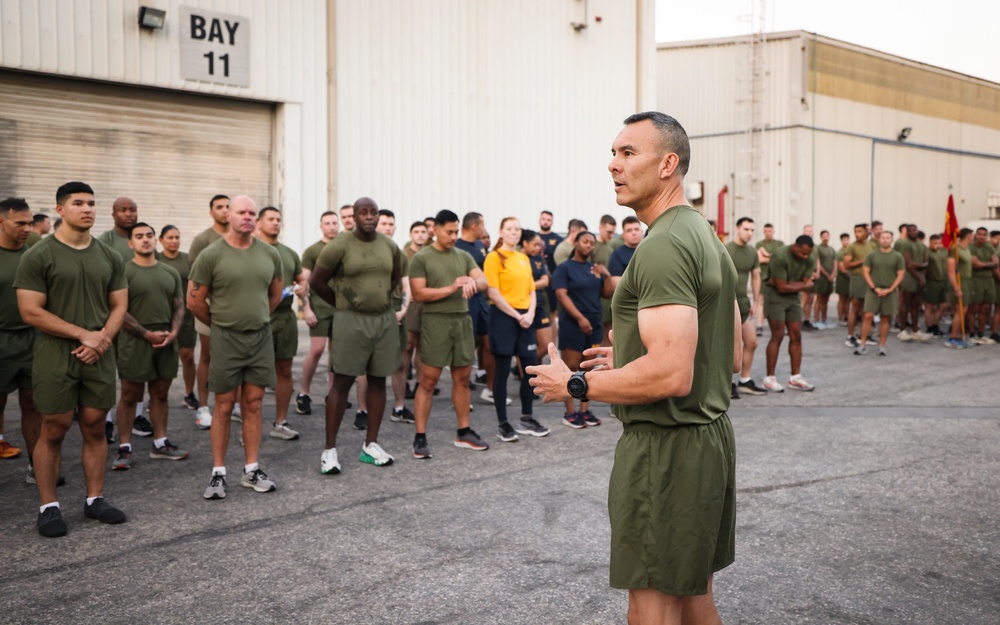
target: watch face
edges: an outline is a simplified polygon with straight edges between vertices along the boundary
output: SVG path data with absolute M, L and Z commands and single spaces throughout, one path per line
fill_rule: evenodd
M 586 384 L 584 380 L 579 377 L 570 377 L 567 387 L 570 394 L 574 397 L 582 397 L 586 391 Z

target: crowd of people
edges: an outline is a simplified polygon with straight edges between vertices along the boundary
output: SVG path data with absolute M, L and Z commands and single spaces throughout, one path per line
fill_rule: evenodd
M 125 522 L 125 514 L 102 498 L 107 444 L 118 443 L 111 470 L 128 471 L 134 463 L 133 437 L 151 437 L 150 459 L 184 460 L 189 454 L 168 439 L 168 394 L 175 378 L 182 377 L 184 406 L 195 413 L 196 427 L 210 432 L 213 459 L 205 499 L 226 498 L 226 457 L 232 423 L 239 423 L 244 459 L 239 485 L 264 493 L 277 487 L 258 462 L 262 434 L 287 442 L 300 437 L 288 420 L 289 410 L 311 415 L 313 381 L 324 354 L 329 354 L 321 474 L 340 473 L 337 437 L 355 384 L 357 407 L 351 426 L 366 433 L 359 460 L 380 467 L 395 460 L 377 441 L 391 385 L 394 396 L 389 420 L 414 425 L 413 458 L 432 458 L 426 428 L 440 376 L 449 369 L 456 422 L 455 447 L 485 452 L 490 444 L 471 428 L 472 390 L 483 386 L 479 399 L 495 408 L 499 442 L 549 435 L 550 430 L 533 416 L 534 391 L 527 368 L 542 363 L 552 342 L 569 370 L 578 372 L 588 350 L 612 345 L 611 299 L 645 231 L 634 215 L 621 222 L 605 214 L 594 232 L 581 219 L 570 219 L 565 238 L 553 231 L 553 213 L 541 211 L 537 230 L 525 229 L 515 217 L 501 219 L 493 245 L 482 214 L 444 211 L 410 225 L 406 245 L 396 246 L 396 216 L 367 197 L 320 215 L 320 238 L 300 255 L 280 241 L 283 215 L 273 206 L 258 208 L 250 197 L 217 195 L 209 200 L 210 227 L 193 238 L 188 253 L 180 251 L 183 234 L 172 224 L 157 228 L 139 220 L 137 203 L 123 196 L 112 204 L 113 229 L 92 238 L 96 207 L 92 188 L 72 181 L 57 190 L 57 223 L 16 197 L 0 202 L 0 267 L 3 406 L 9 393 L 19 390 L 28 481 L 39 486 L 38 530 L 47 537 L 66 534 L 56 494 L 62 440 L 75 418 L 81 426 L 87 492 L 86 515 L 107 523 Z M 847 327 L 847 344 L 860 356 L 873 344 L 884 357 L 891 331 L 903 342 L 945 337 L 944 345 L 956 348 L 1000 342 L 999 231 L 961 229 L 950 252 L 937 234 L 928 239 L 914 224 L 902 224 L 897 239 L 878 222 L 855 225 L 853 242 L 845 232 L 835 250 L 825 229 L 815 244 L 811 225 L 788 246 L 768 223 L 756 244 L 754 219 L 742 217 L 725 247 L 737 272 L 736 299 L 741 323 L 742 369 L 732 382 L 732 398 L 785 391 L 775 374 L 780 348 L 787 335 L 791 370 L 786 387 L 806 392 L 814 388 L 802 375 L 802 331 Z M 586 398 L 567 397 L 561 424 L 576 430 L 602 424 Z M 766 375 L 758 386 L 750 372 L 766 318 L 770 337 L 766 347 Z M 298 352 L 298 317 L 308 326 L 309 340 L 297 388 L 291 365 Z M 266 389 L 274 389 L 275 420 L 265 429 L 260 406 Z M 518 377 L 519 416 L 508 417 L 510 376 Z M 0 433 L 0 457 L 11 458 L 22 454 Z M 826 317 L 836 292 L 835 321 Z

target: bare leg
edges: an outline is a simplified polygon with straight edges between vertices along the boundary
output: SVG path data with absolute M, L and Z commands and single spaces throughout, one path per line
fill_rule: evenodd
M 199 360 L 197 368 L 197 391 L 199 404 L 205 407 L 208 403 L 208 391 L 207 384 L 209 372 L 210 356 L 210 339 L 209 335 L 203 335 L 199 334 L 200 349 Z
M 779 321 L 770 319 L 768 320 L 771 333 L 770 339 L 766 348 L 766 375 L 770 377 L 775 375 L 776 363 L 779 355 L 780 347 L 785 335 L 786 325 L 784 321 Z
M 786 323 L 789 339 L 789 346 L 788 351 L 790 358 L 790 367 L 792 376 L 800 373 L 802 357 L 801 326 L 801 322 L 795 321 L 791 321 Z
M 453 386 L 452 396 L 453 406 L 455 410 L 458 428 L 465 428 L 470 426 L 470 399 L 469 382 L 471 371 L 471 365 L 460 367 L 451 367 Z M 433 393 L 433 386 L 428 388 L 428 394 Z
M 33 462 L 35 469 L 37 486 L 39 491 L 40 505 L 56 502 L 56 483 L 60 471 L 61 457 L 61 446 L 64 438 L 72 424 L 73 412 L 50 415 L 42 415 L 40 435 L 33 454 Z M 105 455 L 108 447 L 105 439 Z
M 21 389 L 19 392 L 19 399 L 21 410 L 21 432 L 26 444 L 27 452 L 29 459 L 33 459 L 33 453 L 39 439 L 42 420 L 33 399 L 33 393 L 32 389 Z
M 879 337 L 879 346 L 885 348 L 890 329 L 890 319 L 884 315 L 880 320 Z
M 403 366 L 392 375 L 391 384 L 394 396 L 394 410 L 400 410 L 404 407 L 405 395 L 406 373 Z
M 871 330 L 874 318 L 874 313 L 866 313 L 863 314 L 863 318 L 861 330 L 860 345 L 864 347 Z
M 743 352 L 741 374 L 741 378 L 750 378 L 753 360 L 758 343 L 755 331 L 754 324 L 752 319 L 748 319 L 742 326 Z
M 167 436 L 168 413 L 168 393 L 173 381 L 172 379 L 162 379 L 153 381 L 148 384 L 150 399 L 150 418 L 153 428 L 153 434 L 154 438 L 163 438 Z
M 432 402 L 433 392 L 440 378 L 442 368 L 434 367 L 425 364 L 421 367 L 414 399 L 415 433 L 420 434 L 425 434 Z M 456 383 L 453 389 L 453 399 L 457 413 L 459 405 L 456 395 L 460 386 Z M 468 411 L 468 389 L 466 384 L 466 397 L 464 405 Z M 454 380 L 456 369 L 452 368 L 452 375 Z M 466 411 L 466 423 L 468 423 L 468 413 Z
M 119 444 L 122 445 L 131 443 L 132 428 L 135 420 L 137 403 L 142 399 L 146 383 L 121 380 L 121 394 L 116 411 L 117 423 L 119 431 Z
M 313 378 L 318 367 L 319 362 L 326 348 L 327 338 L 323 337 L 311 337 L 308 352 L 303 360 L 302 371 L 301 394 L 309 395 Z
M 81 406 L 78 412 L 78 417 L 81 434 L 83 439 L 82 462 L 86 485 L 87 497 L 97 497 L 103 495 L 103 487 L 106 473 L 107 451 L 107 443 L 104 424 L 107 410 Z
M 181 364 L 182 374 L 185 390 L 185 395 L 189 395 L 193 393 L 196 379 L 196 367 L 193 348 L 179 348 L 179 357 Z
M 378 376 L 366 376 L 366 389 L 364 395 L 366 399 L 366 404 L 370 410 L 368 417 L 368 424 L 366 430 L 366 444 L 376 442 L 384 414 L 386 402 L 386 378 Z M 359 403 L 362 395 L 360 389 L 360 377 L 359 380 Z
M 284 423 L 287 419 L 287 415 L 293 390 L 292 369 L 292 359 L 276 359 L 275 363 L 276 381 L 275 391 L 276 409 L 276 416 L 275 423 Z
M 230 432 L 230 420 L 237 393 L 238 387 L 222 393 L 216 393 L 213 415 L 212 425 L 210 433 L 214 467 L 225 467 L 225 457 L 228 445 Z M 247 419 L 246 411 L 244 412 L 244 423 Z
M 262 414 L 261 409 L 265 388 L 244 382 L 239 400 L 243 416 L 242 429 L 246 462 L 248 464 L 257 463 L 262 432 Z
M 356 392 L 358 404 L 358 410 L 364 412 L 368 412 L 367 393 L 368 383 L 366 375 L 358 376 L 356 380 L 357 384 Z
M 538 363 L 543 365 L 543 358 L 547 356 L 548 352 L 548 344 L 553 342 L 553 331 L 551 327 L 546 328 L 540 328 L 536 330 L 536 339 L 538 351 Z
M 332 385 L 326 400 L 326 440 L 325 449 L 330 449 L 336 447 L 337 437 L 346 407 L 350 388 L 354 384 L 355 376 L 342 375 L 335 373 Z

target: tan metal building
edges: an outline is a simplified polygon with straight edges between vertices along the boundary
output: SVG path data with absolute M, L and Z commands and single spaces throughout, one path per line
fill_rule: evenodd
M 749 37 L 659 44 L 657 106 L 678 118 L 692 137 L 693 158 L 688 180 L 704 183 L 706 216 L 716 218 L 719 193 L 724 189 L 726 230 L 742 215 L 751 215 L 758 223 L 773 222 L 781 239 L 789 240 L 807 224 L 839 234 L 855 223 L 879 219 L 892 229 L 902 222 L 913 222 L 929 233 L 941 231 L 948 194 L 954 193 L 959 221 L 963 223 L 996 214 L 1000 187 L 1000 85 L 991 82 L 803 31 L 769 33 L 755 51 Z

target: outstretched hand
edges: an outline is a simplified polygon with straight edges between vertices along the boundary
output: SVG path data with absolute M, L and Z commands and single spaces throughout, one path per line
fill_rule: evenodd
M 533 376 L 529 381 L 530 385 L 534 387 L 534 393 L 546 403 L 564 401 L 570 397 L 566 386 L 572 372 L 561 358 L 554 344 L 550 342 L 547 347 L 551 363 L 547 365 L 528 366 L 525 371 Z

